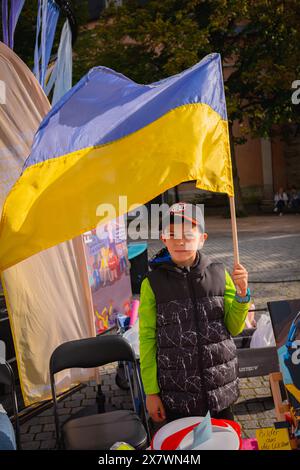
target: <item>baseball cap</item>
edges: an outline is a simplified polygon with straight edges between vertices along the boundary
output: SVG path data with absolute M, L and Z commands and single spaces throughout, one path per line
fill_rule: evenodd
M 162 220 L 162 230 L 166 229 L 170 224 L 185 223 L 185 220 L 193 225 L 197 225 L 200 230 L 204 233 L 204 220 L 203 205 L 198 204 L 198 205 L 183 202 L 179 202 L 170 206 L 169 210 L 163 215 Z

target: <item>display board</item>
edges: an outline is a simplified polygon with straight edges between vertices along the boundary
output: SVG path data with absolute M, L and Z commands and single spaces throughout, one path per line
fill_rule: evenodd
M 113 221 L 112 221 L 84 234 L 84 240 L 89 278 L 89 282 L 92 294 L 95 318 L 96 333 L 99 334 L 116 325 L 116 314 L 129 314 L 131 297 L 130 266 L 128 259 L 126 236 L 126 229 L 123 216 Z

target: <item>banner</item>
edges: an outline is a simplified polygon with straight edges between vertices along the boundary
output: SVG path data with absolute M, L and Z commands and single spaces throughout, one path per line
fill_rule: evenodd
M 99 334 L 108 329 L 115 326 L 116 322 L 116 317 L 117 313 L 129 315 L 131 295 L 130 270 L 130 265 L 128 259 L 126 236 L 126 229 L 123 216 L 115 220 L 103 225 L 100 229 L 90 231 L 84 234 L 84 239 L 89 279 L 89 284 L 91 289 L 94 309 L 96 334 Z

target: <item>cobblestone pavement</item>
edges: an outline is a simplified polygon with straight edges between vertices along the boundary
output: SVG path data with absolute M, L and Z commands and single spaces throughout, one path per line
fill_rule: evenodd
M 249 379 L 241 379 L 240 384 L 241 395 L 234 407 L 235 419 L 241 424 L 243 431 L 243 437 L 255 437 L 255 429 L 262 427 L 272 426 L 275 419 L 274 408 L 267 377 L 258 377 Z M 53 409 L 51 408 L 21 425 L 21 437 L 22 447 L 24 450 L 55 449 L 55 439 Z M 96 412 L 96 385 L 90 385 L 77 392 L 67 399 L 63 400 L 59 405 L 60 422 L 63 423 L 68 419 L 83 410 L 89 407 L 91 412 Z M 102 389 L 106 396 L 106 410 L 109 411 L 116 409 L 127 409 L 132 408 L 131 399 L 129 393 L 118 388 L 115 382 L 115 367 L 108 368 L 102 370 Z
M 250 285 L 255 303 L 257 308 L 264 308 L 268 300 L 300 298 L 300 217 L 293 215 L 286 215 L 282 217 L 270 216 L 262 217 L 249 217 L 238 221 L 240 256 L 241 263 L 245 265 L 249 272 Z M 235 418 L 241 424 L 244 437 L 255 437 L 255 429 L 261 427 L 272 426 L 275 419 L 274 406 L 267 377 L 255 377 L 250 379 L 241 379 L 240 384 L 241 395 L 234 407 Z M 224 263 L 230 272 L 232 268 L 232 247 L 230 221 L 226 219 L 212 217 L 206 219 L 206 229 L 209 235 L 208 240 L 204 248 L 204 252 Z M 21 426 L 23 449 L 55 449 L 53 409 L 50 408 Z M 61 423 L 88 407 L 95 412 L 96 396 L 96 384 L 90 384 L 58 404 Z M 102 369 L 102 389 L 106 397 L 106 409 L 129 408 L 131 403 L 129 393 L 117 387 L 115 381 L 116 365 L 112 364 Z M 160 248 L 161 244 L 158 240 L 149 240 L 148 253 L 150 258 Z M 289 280 L 294 282 L 280 282 Z

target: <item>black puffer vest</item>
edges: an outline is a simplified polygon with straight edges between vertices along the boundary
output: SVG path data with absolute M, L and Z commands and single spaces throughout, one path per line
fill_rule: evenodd
M 147 275 L 156 299 L 157 309 L 157 348 L 158 380 L 161 392 L 161 397 L 167 412 L 171 411 L 183 416 L 194 415 L 205 415 L 208 410 L 214 415 L 231 405 L 239 396 L 237 373 L 237 366 L 236 347 L 224 323 L 224 309 L 225 267 L 220 263 L 211 262 L 208 257 L 198 251 L 196 261 L 189 271 L 178 267 L 170 260 L 151 263 L 152 271 Z

